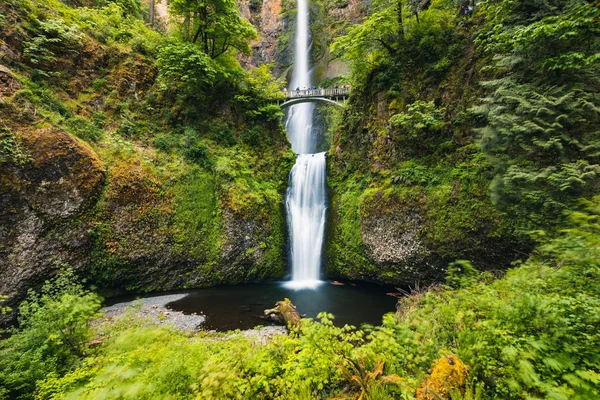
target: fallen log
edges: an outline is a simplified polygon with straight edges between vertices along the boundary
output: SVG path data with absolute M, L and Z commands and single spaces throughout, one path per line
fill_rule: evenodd
M 283 301 L 279 301 L 275 304 L 275 308 L 264 310 L 265 318 L 277 323 L 287 325 L 290 329 L 299 325 L 302 318 L 291 301 L 287 297 Z

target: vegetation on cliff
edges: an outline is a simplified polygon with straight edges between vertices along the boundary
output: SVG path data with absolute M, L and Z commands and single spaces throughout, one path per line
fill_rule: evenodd
M 597 124 L 600 120 L 598 97 L 598 3 L 583 1 L 482 1 L 471 16 L 465 6 L 459 10 L 452 1 L 412 2 L 374 1 L 371 15 L 335 42 L 334 49 L 352 66 L 353 96 L 333 137 L 330 181 L 333 191 L 333 213 L 329 248 L 330 274 L 388 281 L 434 278 L 447 263 L 458 258 L 469 259 L 482 269 L 498 269 L 526 256 L 533 246 L 528 231 L 557 227 L 571 210 L 577 209 L 580 197 L 588 198 L 598 192 Z M 405 248 L 405 252 L 384 252 L 388 247 Z M 406 6 L 398 13 L 398 3 Z
M 282 277 L 284 240 L 283 193 L 293 158 L 280 123 L 280 110 L 271 103 L 279 88 L 266 66 L 244 72 L 235 56 L 248 51 L 248 40 L 257 35 L 251 25 L 239 17 L 235 2 L 216 2 L 210 6 L 227 15 L 218 20 L 202 20 L 194 9 L 203 6 L 197 2 L 172 2 L 173 27 L 163 32 L 150 29 L 143 21 L 147 7 L 138 1 L 79 2 L 70 6 L 58 1 L 13 0 L 1 3 L 0 33 L 2 153 L 1 197 L 12 211 L 3 217 L 2 265 L 14 279 L 1 283 L 0 291 L 9 295 L 13 303 L 31 287 L 57 271 L 56 262 L 65 261 L 103 287 L 143 291 Z M 60 212 L 69 185 L 75 205 L 59 219 L 51 217 Z M 41 145 L 56 135 L 66 138 L 53 146 Z M 19 256 L 29 251 L 29 258 Z M 38 185 L 45 182 L 53 188 Z

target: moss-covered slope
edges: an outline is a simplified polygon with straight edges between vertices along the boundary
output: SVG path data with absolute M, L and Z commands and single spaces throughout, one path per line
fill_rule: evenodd
M 216 89 L 197 88 L 204 101 L 197 101 L 178 90 L 175 82 L 159 82 L 155 49 L 170 38 L 146 28 L 143 22 L 113 4 L 93 9 L 68 7 L 58 1 L 36 2 L 16 0 L 0 4 L 0 124 L 2 128 L 0 170 L 0 243 L 0 292 L 9 295 L 12 304 L 30 288 L 55 273 L 66 262 L 101 287 L 121 290 L 148 291 L 279 278 L 285 273 L 283 195 L 293 158 L 276 112 L 268 107 L 259 109 L 263 101 L 252 97 L 252 90 L 222 82 Z
M 403 50 L 407 54 L 395 55 L 402 61 L 388 61 L 366 74 L 360 70 L 356 73 L 352 97 L 334 134 L 330 155 L 330 182 L 332 197 L 329 230 L 327 271 L 330 276 L 400 283 L 426 282 L 442 278 L 448 262 L 459 259 L 469 259 L 482 269 L 497 269 L 505 267 L 526 253 L 530 242 L 517 232 L 518 222 L 504 214 L 492 202 L 487 190 L 495 172 L 489 160 L 480 150 L 473 127 L 476 123 L 469 111 L 483 91 L 479 86 L 480 70 L 485 63 L 473 42 L 473 26 L 458 22 L 435 24 L 429 21 L 413 28 L 413 33 L 404 39 Z

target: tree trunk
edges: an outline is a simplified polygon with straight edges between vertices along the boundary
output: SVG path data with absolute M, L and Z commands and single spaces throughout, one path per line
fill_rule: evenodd
M 155 0 L 150 0 L 149 21 L 151 26 L 153 28 L 154 28 L 155 20 Z
M 285 298 L 284 301 L 278 301 L 273 309 L 268 309 L 264 311 L 264 313 L 267 319 L 286 325 L 290 328 L 296 327 L 300 324 L 301 318 L 300 314 L 297 312 L 296 308 L 291 301 L 287 298 Z
M 397 0 L 397 14 L 398 32 L 399 38 L 401 41 L 404 37 L 403 18 L 402 12 L 403 8 L 403 0 Z

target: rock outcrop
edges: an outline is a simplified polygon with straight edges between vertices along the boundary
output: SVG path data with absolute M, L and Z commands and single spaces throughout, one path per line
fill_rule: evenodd
M 87 145 L 63 131 L 51 127 L 35 129 L 22 127 L 15 133 L 5 130 L 2 136 L 3 143 L 11 143 L 13 149 L 8 155 L 5 149 L 0 167 L 0 270 L 2 274 L 0 281 L 0 293 L 9 296 L 9 305 L 21 300 L 27 289 L 52 276 L 65 263 L 76 269 L 81 268 L 88 263 L 91 244 L 86 225 L 79 222 L 79 217 L 94 204 L 101 191 L 105 175 L 103 166 L 97 156 Z
M 21 85 L 16 78 L 10 69 L 0 64 L 0 97 L 9 97 L 13 95 L 17 90 L 21 89 Z
M 258 66 L 258 65 L 276 63 L 274 71 L 275 75 L 280 75 L 287 67 L 286 63 L 277 60 L 278 43 L 286 28 L 286 21 L 282 13 L 282 0 L 266 0 L 262 1 L 254 0 L 242 0 L 239 4 L 241 15 L 253 24 L 259 34 L 259 39 L 251 43 L 252 54 L 249 56 L 241 56 L 241 63 L 247 67 Z

